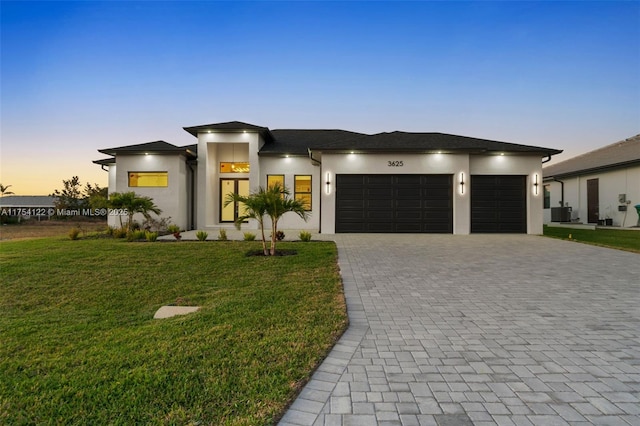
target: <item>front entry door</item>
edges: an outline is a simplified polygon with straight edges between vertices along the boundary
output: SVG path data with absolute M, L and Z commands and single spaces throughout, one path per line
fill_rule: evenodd
M 587 199 L 588 219 L 588 223 L 598 223 L 599 219 L 599 179 L 588 179 L 587 182 Z
M 249 179 L 220 179 L 220 222 L 233 222 L 243 213 L 242 208 L 242 203 L 232 203 L 225 207 L 224 205 L 228 194 L 236 193 L 242 196 L 249 196 Z

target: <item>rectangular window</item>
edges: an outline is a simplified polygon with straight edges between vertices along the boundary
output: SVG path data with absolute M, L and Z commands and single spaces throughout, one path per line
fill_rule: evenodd
M 550 207 L 550 185 L 545 185 L 543 186 L 544 194 L 544 209 L 549 209 Z
M 294 199 L 301 201 L 305 204 L 305 210 L 310 211 L 312 208 L 312 175 L 296 175 L 294 178 Z
M 284 175 L 267 175 L 267 188 L 274 186 L 275 184 L 279 184 L 283 189 L 285 186 L 284 179 Z
M 168 187 L 168 172 L 128 172 L 128 187 Z
M 220 173 L 249 173 L 250 169 L 250 166 L 248 162 L 220 162 Z

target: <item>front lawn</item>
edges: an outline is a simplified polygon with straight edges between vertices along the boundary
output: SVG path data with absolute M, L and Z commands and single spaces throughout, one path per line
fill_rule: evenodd
M 101 239 L 67 240 L 52 238 L 0 243 L 0 424 L 149 424 L 268 425 L 274 423 L 345 328 L 347 322 L 341 283 L 336 265 L 337 249 L 332 242 L 281 243 L 280 248 L 297 250 L 298 255 L 277 257 L 245 256 L 247 251 L 259 249 L 260 242 L 209 242 L 127 243 L 120 240 Z M 202 306 L 201 312 L 159 321 L 152 318 L 155 310 L 166 304 Z
M 581 242 L 629 251 L 640 253 L 640 231 L 630 230 L 598 229 L 592 230 L 561 227 L 551 227 L 545 225 L 543 232 L 545 236 L 564 239 L 569 239 Z

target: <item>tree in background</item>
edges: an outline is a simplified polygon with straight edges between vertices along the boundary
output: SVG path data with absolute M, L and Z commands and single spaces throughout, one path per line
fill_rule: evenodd
M 0 182 L 0 196 L 8 195 L 12 195 L 15 193 L 7 190 L 9 189 L 12 185 L 2 185 Z
M 128 216 L 127 227 L 127 231 L 131 231 L 131 227 L 133 223 L 133 216 L 137 213 L 141 213 L 147 220 L 150 216 L 150 213 L 155 213 L 156 215 L 160 215 L 162 211 L 154 202 L 152 198 L 145 196 L 141 196 L 132 191 L 121 193 L 116 192 L 111 194 L 108 203 L 109 207 L 114 209 L 126 211 Z M 122 221 L 122 215 L 119 215 L 121 228 L 123 226 Z
M 56 209 L 75 210 L 85 208 L 87 204 L 85 203 L 81 188 L 81 185 L 78 176 L 74 176 L 68 180 L 63 180 L 63 184 L 64 188 L 61 190 L 56 189 L 50 196 L 55 198 L 54 204 Z
M 63 190 L 56 189 L 50 196 L 57 198 L 54 203 L 56 209 L 70 210 L 85 209 L 89 208 L 93 209 L 104 208 L 108 207 L 107 198 L 108 188 L 102 188 L 97 184 L 92 185 L 88 182 L 83 189 L 78 176 L 74 176 L 68 180 L 63 180 Z
M 100 209 L 108 207 L 108 187 L 101 188 L 97 183 L 93 186 L 89 183 L 87 183 L 84 190 L 84 194 L 86 195 L 89 207 L 92 209 Z

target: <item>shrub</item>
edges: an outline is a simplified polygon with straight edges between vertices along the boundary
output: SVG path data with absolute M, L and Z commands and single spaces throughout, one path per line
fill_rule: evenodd
M 79 238 L 80 230 L 80 229 L 73 227 L 69 232 L 69 236 L 71 240 L 76 240 Z
M 198 231 L 196 234 L 197 239 L 200 241 L 204 241 L 207 239 L 208 235 L 208 233 L 204 231 Z
M 133 230 L 135 231 L 128 231 L 126 234 L 126 238 L 129 242 L 141 240 L 146 238 L 145 231 L 137 230 Z
M 125 227 L 121 227 L 123 228 L 114 228 L 112 232 L 113 237 L 116 238 L 123 238 L 127 235 L 127 231 Z
M 145 237 L 148 242 L 154 242 L 157 240 L 158 236 L 158 232 L 155 232 L 145 231 Z
M 307 242 L 311 241 L 311 237 L 312 237 L 311 233 L 306 231 L 301 231 L 299 234 L 300 241 Z
M 113 237 L 115 232 L 116 228 L 109 226 L 108 226 L 106 230 L 106 235 Z
M 244 241 L 254 241 L 257 235 L 250 232 L 245 232 L 244 235 Z
M 218 240 L 222 241 L 226 241 L 228 238 L 227 239 L 227 234 L 225 229 L 220 229 L 219 231 Z
M 178 225 L 174 224 L 169 224 L 171 225 L 167 226 L 167 230 L 168 232 L 173 234 L 174 233 L 178 233 L 180 232 L 180 228 Z
M 158 232 L 158 234 L 165 234 L 169 233 L 168 228 L 170 223 L 171 217 L 168 217 L 156 219 L 150 215 L 149 217 L 145 218 L 142 224 L 142 227 L 147 230 L 154 232 Z

